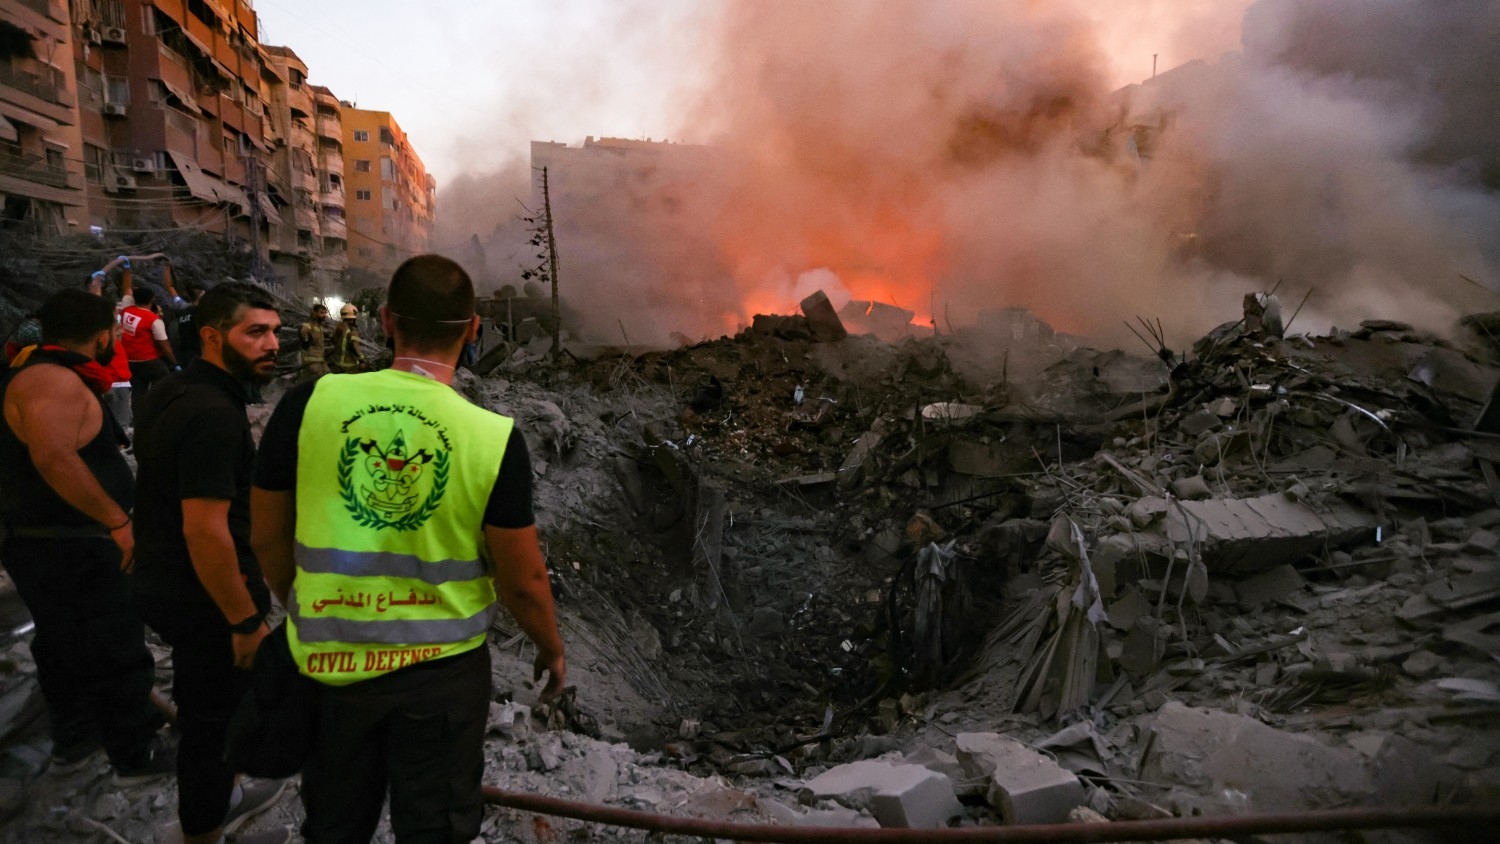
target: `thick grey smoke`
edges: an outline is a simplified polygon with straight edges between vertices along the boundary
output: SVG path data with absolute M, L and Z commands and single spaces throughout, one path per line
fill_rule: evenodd
M 833 295 L 898 303 L 942 327 L 970 322 L 985 308 L 1027 306 L 1067 330 L 1117 340 L 1129 314 L 1160 317 L 1179 341 L 1235 316 L 1241 293 L 1281 284 L 1285 298 L 1314 291 L 1299 329 L 1396 314 L 1440 329 L 1468 302 L 1494 308 L 1494 297 L 1462 278 L 1500 286 L 1500 168 L 1495 137 L 1500 0 L 1444 3 L 1385 0 L 1260 0 L 1244 16 L 1243 53 L 1216 55 L 1233 23 L 1204 11 L 1170 34 L 1167 55 L 1188 56 L 1197 37 L 1206 57 L 1120 91 L 1111 83 L 1124 43 L 1190 5 L 1139 0 L 1098 7 L 999 0 L 823 2 L 749 0 L 725 5 L 704 50 L 681 54 L 698 72 L 709 61 L 711 83 L 670 134 L 703 142 L 595 175 L 606 187 L 558 203 L 565 295 L 576 303 L 596 337 L 663 341 L 672 330 L 699 337 L 731 331 L 756 311 L 789 310 L 812 285 Z M 479 181 L 446 186 L 439 204 L 446 228 L 454 208 L 486 247 L 491 270 L 505 280 L 503 215 L 483 215 Z

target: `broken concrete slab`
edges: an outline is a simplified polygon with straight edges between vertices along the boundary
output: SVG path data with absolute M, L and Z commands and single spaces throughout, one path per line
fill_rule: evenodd
M 1206 564 L 1213 573 L 1252 573 L 1303 558 L 1322 549 L 1350 544 L 1365 536 L 1373 540 L 1374 517 L 1338 502 L 1318 510 L 1277 493 L 1251 498 L 1176 502 L 1169 507 L 1142 499 L 1131 506 L 1138 511 L 1166 510 L 1166 535 L 1176 544 L 1196 543 Z
M 811 326 L 813 339 L 818 342 L 830 342 L 844 339 L 848 333 L 826 294 L 821 289 L 801 300 L 800 307 L 802 312 Z
M 1251 609 L 1273 601 L 1287 597 L 1303 589 L 1306 585 L 1304 579 L 1291 565 L 1283 564 L 1266 570 L 1235 584 L 1236 595 L 1241 606 L 1247 609 Z
M 1220 416 L 1212 410 L 1202 409 L 1183 418 L 1179 423 L 1179 427 L 1189 436 L 1196 437 L 1219 426 L 1221 422 Z
M 1173 494 L 1178 498 L 1185 501 L 1191 501 L 1206 500 L 1212 498 L 1213 494 L 1206 481 L 1201 474 L 1188 477 L 1176 479 L 1171 482 L 1170 487 Z
M 864 465 L 883 439 L 886 427 L 886 422 L 883 417 L 876 419 L 869 430 L 859 438 L 854 447 L 838 469 L 839 486 L 846 489 L 854 488 L 862 479 Z
M 1087 802 L 1083 786 L 1076 775 L 1060 766 L 1052 759 L 1013 739 L 994 733 L 961 733 L 956 738 L 957 755 L 966 770 L 991 778 L 986 800 L 1001 812 L 1006 824 L 1062 823 L 1066 821 L 1070 810 Z
M 1318 808 L 1361 802 L 1373 793 L 1371 778 L 1357 753 L 1353 749 L 1328 747 L 1311 736 L 1283 732 L 1246 716 L 1191 707 L 1170 700 L 1157 712 L 1145 741 L 1140 764 L 1140 778 L 1152 782 L 1220 793 L 1230 789 L 1244 794 L 1252 811 L 1279 811 Z
M 920 765 L 896 763 L 877 759 L 869 759 L 837 766 L 804 783 L 800 796 L 804 804 L 829 799 L 853 809 L 868 809 L 883 828 L 935 828 L 945 826 L 948 820 L 963 813 L 947 776 Z
M 854 333 L 870 333 L 886 343 L 895 343 L 912 335 L 914 331 L 912 321 L 916 312 L 888 304 L 866 300 L 852 300 L 837 312 L 844 324 Z
M 988 442 L 963 438 L 956 438 L 949 444 L 948 455 L 949 464 L 955 473 L 972 477 L 987 478 L 1001 477 L 1019 470 L 1030 455 L 1023 456 L 999 442 Z

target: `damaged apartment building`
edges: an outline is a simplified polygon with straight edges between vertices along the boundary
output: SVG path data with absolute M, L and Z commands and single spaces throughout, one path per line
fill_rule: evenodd
M 279 280 L 290 293 L 309 296 L 330 292 L 353 272 L 385 273 L 398 259 L 426 250 L 435 212 L 435 184 L 390 113 L 359 109 L 308 81 L 309 70 L 292 49 L 260 43 L 258 15 L 248 0 L 6 0 L 0 3 L 0 190 L 4 226 L 44 234 L 138 234 L 193 229 L 222 238 L 249 255 L 264 280 Z M 346 190 L 346 168 L 362 183 L 352 194 Z

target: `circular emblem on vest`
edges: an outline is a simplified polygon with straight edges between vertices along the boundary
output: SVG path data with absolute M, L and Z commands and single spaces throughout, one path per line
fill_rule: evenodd
M 371 406 L 349 420 L 343 426 L 347 436 L 338 460 L 338 485 L 345 510 L 357 525 L 378 530 L 414 531 L 428 521 L 441 504 L 449 478 L 450 454 L 446 432 L 413 406 Z

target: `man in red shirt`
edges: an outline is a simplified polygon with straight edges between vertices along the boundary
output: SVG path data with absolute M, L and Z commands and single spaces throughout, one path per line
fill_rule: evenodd
M 169 374 L 170 368 L 177 369 L 177 363 L 169 342 L 165 323 L 152 307 L 155 299 L 154 289 L 143 286 L 133 290 L 133 300 L 120 311 L 121 341 L 129 362 L 131 374 L 131 394 L 132 412 L 136 409 L 153 384 Z

